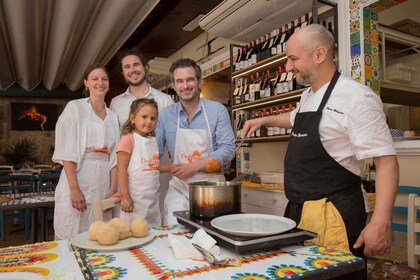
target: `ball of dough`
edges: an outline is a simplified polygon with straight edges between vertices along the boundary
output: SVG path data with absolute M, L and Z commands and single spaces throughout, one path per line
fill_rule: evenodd
M 97 241 L 98 239 L 97 237 L 100 233 L 100 229 L 105 223 L 101 220 L 97 221 L 96 221 L 91 224 L 88 231 L 89 234 L 89 238 L 94 241 Z
M 109 223 L 106 223 L 100 227 L 100 233 L 101 234 L 97 235 L 98 241 L 101 245 L 112 245 L 118 242 L 119 236 L 119 232 L 117 228 L 113 225 Z
M 148 223 L 145 219 L 139 218 L 137 218 L 133 220 L 131 224 L 131 232 L 134 237 L 144 237 L 148 235 L 149 229 Z
M 119 218 L 114 218 L 109 221 L 109 222 L 117 228 L 119 232 L 119 240 L 124 239 L 128 237 L 130 232 L 130 227 L 126 222 Z
M 206 172 L 211 173 L 216 173 L 221 172 L 222 168 L 222 167 L 219 161 L 214 159 L 207 162 L 205 169 L 206 167 Z

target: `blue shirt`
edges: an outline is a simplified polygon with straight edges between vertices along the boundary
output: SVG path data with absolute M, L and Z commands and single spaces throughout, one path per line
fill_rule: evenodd
M 171 105 L 159 112 L 159 121 L 156 130 L 156 137 L 159 149 L 160 158 L 162 156 L 165 144 L 167 144 L 168 150 L 171 156 L 173 162 L 175 147 L 176 136 L 178 116 L 180 117 L 179 127 L 185 129 L 208 129 L 202 106 L 204 106 L 206 115 L 209 123 L 213 146 L 213 151 L 208 155 L 223 163 L 234 153 L 235 147 L 235 139 L 229 115 L 227 109 L 221 104 L 217 102 L 200 98 L 199 106 L 191 120 L 191 123 L 188 122 L 188 115 L 184 110 L 180 102 Z

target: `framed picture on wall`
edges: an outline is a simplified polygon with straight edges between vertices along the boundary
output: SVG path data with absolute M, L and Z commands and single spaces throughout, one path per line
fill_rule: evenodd
M 11 103 L 11 129 L 14 130 L 50 131 L 55 129 L 55 125 L 57 120 L 57 104 L 26 103 Z

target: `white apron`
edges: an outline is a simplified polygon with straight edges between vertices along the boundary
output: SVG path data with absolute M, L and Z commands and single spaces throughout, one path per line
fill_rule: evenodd
M 72 207 L 70 197 L 70 191 L 64 170 L 61 174 L 59 183 L 55 192 L 54 227 L 55 235 L 60 239 L 67 239 L 83 232 L 88 231 L 90 224 L 94 221 L 92 205 L 92 201 L 93 197 L 98 197 L 103 200 L 110 189 L 109 154 L 90 152 L 86 152 L 77 173 L 77 177 L 80 188 L 84 195 L 86 203 L 87 209 L 82 212 Z M 108 211 L 104 213 L 104 220 L 109 220 L 112 212 Z
M 133 213 L 120 212 L 120 218 L 131 224 L 132 220 L 136 218 L 144 218 L 152 226 L 161 226 L 161 216 L 159 206 L 159 199 L 158 195 L 159 185 L 159 157 L 158 146 L 155 137 L 143 137 L 137 133 L 133 133 L 134 137 L 134 145 L 127 171 L 128 175 L 128 181 L 129 191 L 134 203 Z
M 176 138 L 175 140 L 174 163 L 189 163 L 198 161 L 200 159 L 208 156 L 213 147 L 210 127 L 204 107 L 203 105 L 202 108 L 207 125 L 207 129 L 183 129 L 179 127 L 180 119 L 180 115 L 178 114 Z M 177 220 L 173 215 L 174 211 L 189 210 L 189 183 L 201 181 L 224 181 L 225 179 L 223 175 L 211 175 L 202 173 L 198 173 L 185 180 L 181 180 L 174 176 L 173 176 L 169 183 L 169 188 L 164 203 L 164 225 L 172 225 L 177 224 Z

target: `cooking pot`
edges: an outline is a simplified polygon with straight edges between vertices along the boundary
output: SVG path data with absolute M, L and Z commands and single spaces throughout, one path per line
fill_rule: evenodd
M 212 219 L 216 217 L 224 215 L 240 213 L 241 183 L 239 182 L 214 182 L 202 181 L 189 184 L 189 192 L 190 214 L 193 217 L 203 219 Z

